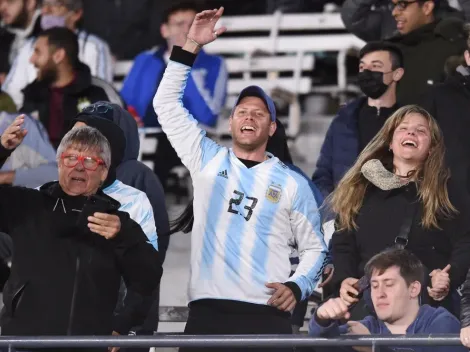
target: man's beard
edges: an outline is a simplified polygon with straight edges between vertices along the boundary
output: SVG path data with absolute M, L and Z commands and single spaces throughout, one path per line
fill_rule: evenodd
M 49 85 L 53 83 L 57 80 L 58 73 L 57 75 L 57 70 L 52 60 L 49 60 L 45 67 L 39 70 L 38 75 L 38 80 L 48 85 Z
M 13 28 L 24 29 L 28 26 L 29 15 L 26 6 L 26 5 L 23 1 L 23 5 L 21 10 L 17 17 L 14 20 L 10 26 L 11 27 Z

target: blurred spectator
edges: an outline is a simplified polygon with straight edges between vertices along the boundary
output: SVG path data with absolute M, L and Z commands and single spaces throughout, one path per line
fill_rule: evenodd
M 84 108 L 94 102 L 108 99 L 103 89 L 92 85 L 90 70 L 86 65 L 79 61 L 78 55 L 79 49 L 76 34 L 66 28 L 55 27 L 41 32 L 35 43 L 34 53 L 31 58 L 31 63 L 37 68 L 37 79 L 23 90 L 25 98 L 21 111 L 30 114 L 41 121 L 48 132 L 52 144 L 56 148 L 67 130 L 71 120 Z
M 130 72 L 126 78 L 121 93 L 127 105 L 135 109 L 142 118 L 145 126 L 150 127 L 158 126 L 158 120 L 152 104 L 152 100 L 159 85 L 169 59 L 169 55 L 174 45 L 183 46 L 190 27 L 197 12 L 197 6 L 192 3 L 179 3 L 173 7 L 169 8 L 164 16 L 161 33 L 167 42 L 165 46 L 155 51 L 147 52 L 138 55 Z M 183 103 L 196 120 L 205 126 L 216 127 L 217 120 L 225 102 L 228 75 L 222 57 L 208 54 L 202 49 L 196 59 L 183 96 Z M 158 145 L 154 161 L 156 173 L 165 189 L 170 169 L 182 163 L 165 135 L 161 134 L 158 138 Z
M 447 58 L 456 55 L 461 55 L 465 48 L 465 34 L 463 28 L 463 21 L 455 18 L 435 19 L 436 8 L 439 4 L 438 0 L 430 1 L 400 1 L 394 0 L 395 7 L 392 13 L 397 23 L 399 34 L 389 39 L 389 41 L 399 46 L 403 53 L 406 73 L 397 88 L 397 97 L 400 104 L 416 103 L 420 95 L 433 84 L 442 81 L 444 77 L 444 68 Z
M 333 211 L 337 214 L 336 229 L 331 241 L 333 263 L 335 268 L 332 283 L 344 301 L 349 302 L 358 301 L 349 296 L 352 287 L 364 273 L 365 263 L 375 254 L 393 245 L 400 245 L 417 255 L 427 269 L 426 277 L 430 280 L 433 288 L 440 277 L 440 271 L 450 264 L 446 285 L 436 293 L 436 289 L 423 293 L 423 300 L 433 306 L 442 305 L 454 313 L 458 312 L 454 302 L 456 290 L 463 282 L 470 264 L 470 226 L 464 213 L 458 214 L 448 195 L 447 184 L 450 174 L 444 163 L 444 142 L 437 122 L 424 110 L 417 106 L 404 106 L 388 118 L 383 128 L 358 157 L 357 161 L 346 174 L 332 194 L 330 203 Z M 370 307 L 365 299 L 355 308 L 366 312 Z
M 320 189 L 325 197 L 331 193 L 344 175 L 354 163 L 357 157 L 383 126 L 387 118 L 396 111 L 398 107 L 396 97 L 397 85 L 404 73 L 403 67 L 404 65 L 402 52 L 395 45 L 383 42 L 372 42 L 363 47 L 359 55 L 360 59 L 358 79 L 359 87 L 366 96 L 354 100 L 341 109 L 331 124 L 324 140 L 315 171 L 312 177 L 313 181 Z
M 79 48 L 78 55 L 80 60 L 90 68 L 91 74 L 108 82 L 112 82 L 113 76 L 113 65 L 111 55 L 107 43 L 101 39 L 79 28 L 83 14 L 83 7 L 82 0 L 43 0 L 42 5 L 41 28 L 45 30 L 55 27 L 66 27 L 77 34 Z M 22 107 L 24 97 L 22 91 L 25 87 L 37 78 L 37 73 L 35 67 L 30 63 L 30 59 L 34 52 L 34 45 L 39 33 L 36 33 L 35 37 L 29 39 L 21 49 L 4 83 L 3 89 L 10 94 L 18 108 Z
M 122 0 L 118 1 L 114 0 L 83 0 L 84 6 L 84 11 L 83 26 L 87 31 L 95 34 L 106 40 L 109 43 L 112 53 L 117 60 L 133 60 L 135 56 L 143 51 L 151 48 L 162 41 L 160 36 L 159 29 L 162 14 L 166 6 L 176 1 L 174 0 Z
M 116 105 L 105 102 L 98 102 L 86 108 L 84 112 L 89 110 L 93 110 L 93 115 L 113 121 L 117 125 L 122 129 L 126 140 L 124 154 L 121 162 L 117 164 L 116 174 L 118 180 L 141 191 L 146 193 L 152 206 L 157 230 L 157 233 L 166 234 L 169 230 L 169 221 L 167 213 L 163 188 L 155 173 L 144 164 L 137 160 L 140 147 L 140 143 L 139 134 L 136 122 L 129 112 Z M 160 259 L 164 261 L 165 256 L 168 245 L 169 236 L 158 236 L 158 247 Z
M 455 188 L 455 192 L 462 193 L 470 195 L 470 140 L 467 132 L 470 128 L 470 123 L 466 116 L 463 112 L 470 111 L 470 70 L 469 66 L 470 62 L 470 26 L 467 25 L 467 47 L 464 53 L 465 59 L 464 64 L 459 66 L 447 79 L 444 83 L 433 86 L 428 93 L 423 96 L 418 102 L 424 108 L 437 120 L 443 133 L 446 149 L 446 161 L 451 171 L 451 176 L 450 185 Z M 460 209 L 470 208 L 470 203 L 467 199 L 467 202 L 457 207 Z
M 396 34 L 397 30 L 397 24 L 392 13 L 395 4 L 390 0 L 346 0 L 342 7 L 341 16 L 347 30 L 365 41 L 374 41 L 386 39 Z M 437 19 L 452 17 L 469 20 L 470 18 L 470 1 L 466 0 L 458 0 L 461 6 L 463 13 L 450 6 L 447 0 L 438 0 L 439 5 L 436 14 Z M 415 1 L 400 0 L 395 3 L 404 2 L 406 7 L 406 2 L 414 3 Z M 422 3 L 423 1 L 417 1 Z
M 340 298 L 333 298 L 322 304 L 314 313 L 309 325 L 309 332 L 310 336 L 333 338 L 342 335 L 379 335 L 383 337 L 388 335 L 441 334 L 456 334 L 460 328 L 458 319 L 442 307 L 436 308 L 425 305 L 420 305 L 420 292 L 424 286 L 426 271 L 422 264 L 416 256 L 404 250 L 396 249 L 391 249 L 375 255 L 368 262 L 365 268 L 366 276 L 370 280 L 371 296 L 376 315 L 370 315 L 359 321 L 348 321 L 345 325 L 340 325 L 339 321 L 344 319 L 349 320 L 350 316 L 349 310 L 350 306 Z M 465 352 L 465 348 L 461 346 L 413 346 L 412 352 Z M 362 347 L 330 347 L 315 348 L 315 351 L 363 351 Z M 396 349 L 391 346 L 379 348 L 388 351 L 395 351 Z M 408 346 L 401 345 L 397 350 L 411 350 Z
M 9 72 L 11 65 L 18 55 L 21 48 L 28 39 L 37 35 L 41 31 L 40 22 L 40 11 L 37 9 L 38 5 L 38 0 L 2 0 L 0 3 L 0 14 L 2 22 L 0 29 L 0 85 L 4 81 L 6 74 Z
M 466 347 L 470 349 L 470 271 L 469 271 L 466 278 L 465 282 L 463 286 L 461 304 L 461 331 L 460 335 L 462 344 Z
M 24 127 L 28 132 L 21 145 L 14 150 L 8 159 L 4 164 L 0 171 L 0 184 L 11 184 L 31 188 L 35 188 L 51 181 L 57 180 L 57 168 L 56 153 L 50 142 L 46 131 L 41 123 L 26 115 L 24 117 Z M 0 112 L 0 134 L 2 134 L 14 121 L 18 114 L 9 114 L 4 112 Z

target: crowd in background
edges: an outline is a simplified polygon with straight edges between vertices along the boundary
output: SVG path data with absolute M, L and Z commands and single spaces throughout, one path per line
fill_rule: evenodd
M 1 320 L 2 334 L 34 335 L 129 334 L 151 335 L 158 327 L 159 283 L 171 233 L 181 230 L 206 236 L 198 221 L 200 193 L 171 228 L 165 200 L 170 170 L 184 163 L 196 183 L 207 164 L 221 151 L 209 144 L 201 157 L 193 148 L 197 143 L 176 128 L 165 104 L 175 103 L 161 91 L 172 87 L 165 71 L 178 75 L 176 63 L 189 68 L 179 100 L 203 130 L 215 127 L 227 99 L 228 71 L 223 57 L 207 53 L 195 40 L 198 55 L 190 58 L 179 50 L 186 46 L 195 17 L 202 9 L 225 7 L 224 15 L 323 12 L 327 3 L 339 12 L 347 30 L 368 43 L 359 52 L 356 82 L 363 94 L 340 107 L 327 132 L 313 176 L 309 177 L 293 163 L 283 125 L 276 117 L 276 106 L 264 93 L 253 89 L 239 97 L 230 118 L 246 98 L 260 97 L 270 118 L 265 150 L 278 158 L 309 197 L 307 203 L 314 204 L 315 221 L 297 198 L 292 198 L 292 226 L 323 236 L 322 223 L 335 223 L 317 262 L 310 258 L 311 272 L 303 274 L 310 249 L 323 246 L 323 239 L 313 244 L 294 231 L 289 241 L 291 279 L 282 283 L 292 295 L 296 309 L 288 309 L 294 333 L 302 326 L 313 284 L 322 276 L 323 302 L 313 313 L 308 329 L 311 336 L 335 337 L 340 335 L 461 333 L 462 343 L 470 348 L 470 148 L 466 112 L 470 110 L 470 28 L 464 24 L 470 19 L 469 0 L 361 0 L 327 1 L 273 0 L 244 2 L 228 0 L 189 2 L 145 0 L 0 0 L 0 131 L 2 135 L 0 151 L 0 238 L 1 274 L 5 305 Z M 153 158 L 154 170 L 137 161 L 140 147 L 138 127 L 163 127 Z M 113 85 L 113 67 L 118 60 L 134 60 L 119 92 Z M 84 231 L 79 213 L 85 210 L 92 195 L 108 214 L 93 216 Z M 193 314 L 214 314 L 212 324 L 219 320 L 212 307 L 191 305 Z M 414 351 L 462 351 L 466 348 L 429 346 Z M 278 204 L 278 184 L 265 196 Z M 206 292 L 191 281 L 192 288 L 203 302 Z M 241 204 L 244 194 L 230 200 L 230 207 Z M 249 284 L 241 301 L 252 302 Z M 193 315 L 190 327 L 199 334 L 197 319 Z M 249 170 L 258 166 L 237 156 Z M 216 233 L 218 227 L 209 221 L 202 223 Z M 270 303 L 278 312 L 291 307 Z M 233 307 L 218 306 L 231 317 Z M 252 211 L 259 200 L 253 203 L 243 208 Z M 216 175 L 227 179 L 227 169 Z M 238 331 L 236 316 L 230 324 Z M 241 247 L 253 239 L 234 243 Z M 224 296 L 226 290 L 210 288 Z M 93 325 L 87 323 L 97 310 Z M 212 326 L 214 333 L 227 333 Z

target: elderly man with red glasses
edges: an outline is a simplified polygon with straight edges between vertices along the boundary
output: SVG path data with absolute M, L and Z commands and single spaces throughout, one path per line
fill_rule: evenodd
M 13 241 L 15 254 L 12 261 L 11 274 L 3 294 L 4 306 L 0 323 L 3 335 L 88 335 L 127 334 L 132 326 L 140 325 L 147 315 L 149 298 L 160 281 L 162 269 L 158 254 L 141 229 L 125 212 L 118 211 L 120 203 L 101 192 L 101 185 L 107 177 L 111 158 L 111 148 L 106 138 L 95 128 L 85 126 L 70 130 L 61 141 L 57 153 L 59 168 L 59 181 L 46 184 L 38 190 L 6 186 L 0 187 L 0 230 L 10 235 Z M 24 118 L 20 115 L 15 121 L 1 136 L 0 165 L 21 142 L 27 133 L 23 128 Z M 125 301 L 123 310 L 117 315 L 113 314 L 117 302 L 121 276 L 134 297 Z

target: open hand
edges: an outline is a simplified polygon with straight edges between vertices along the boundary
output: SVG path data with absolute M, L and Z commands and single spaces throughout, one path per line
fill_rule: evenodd
M 224 8 L 220 7 L 219 9 L 209 10 L 204 11 L 197 14 L 191 26 L 187 36 L 190 39 L 202 46 L 212 42 L 220 35 L 226 31 L 226 27 L 222 27 L 216 30 L 215 29 L 217 22 L 223 14 Z
M 5 130 L 1 136 L 1 143 L 3 147 L 9 150 L 12 150 L 19 146 L 22 142 L 27 133 L 27 130 L 22 128 L 23 127 L 25 115 L 19 115 Z
M 120 232 L 121 226 L 120 218 L 116 215 L 109 214 L 96 212 L 91 216 L 88 217 L 88 222 L 89 220 L 88 226 L 91 231 L 100 235 L 107 239 L 111 239 L 115 237 Z
M 297 302 L 292 290 L 283 284 L 279 283 L 267 283 L 265 286 L 276 291 L 274 293 L 268 301 L 267 304 L 273 306 L 282 311 L 290 312 L 294 309 Z

